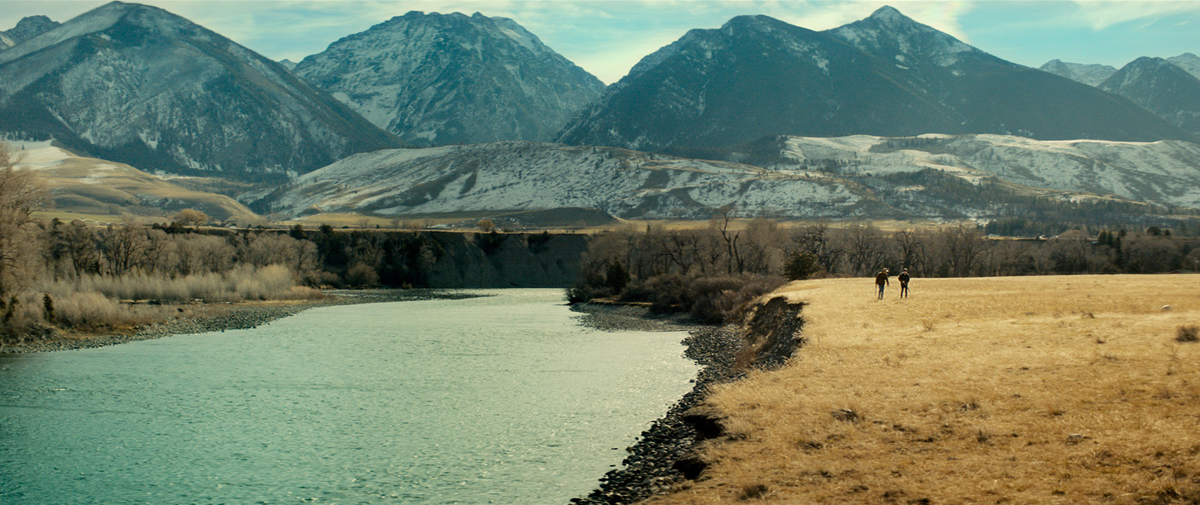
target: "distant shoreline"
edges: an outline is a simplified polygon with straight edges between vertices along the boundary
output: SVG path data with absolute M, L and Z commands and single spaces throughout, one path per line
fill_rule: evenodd
M 142 327 L 131 333 L 118 332 L 106 333 L 65 333 L 57 337 L 18 344 L 0 344 L 0 354 L 24 354 L 96 348 L 177 335 L 252 328 L 317 307 L 386 302 L 469 298 L 479 296 L 456 291 L 437 289 L 364 289 L 360 290 L 336 290 L 326 291 L 323 298 L 304 300 L 273 300 L 232 303 L 170 304 L 165 305 L 187 315 Z

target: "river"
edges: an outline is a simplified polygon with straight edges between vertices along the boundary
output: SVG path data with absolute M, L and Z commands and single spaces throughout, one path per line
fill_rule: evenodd
M 325 504 L 561 504 L 589 492 L 605 472 L 620 464 L 634 438 L 689 389 L 698 367 L 682 357 L 681 332 L 605 332 L 584 327 L 564 303 L 561 289 L 480 290 L 481 298 L 400 302 L 315 308 L 255 329 L 176 336 L 95 349 L 35 354 L 0 355 L 0 504 L 320 503 Z

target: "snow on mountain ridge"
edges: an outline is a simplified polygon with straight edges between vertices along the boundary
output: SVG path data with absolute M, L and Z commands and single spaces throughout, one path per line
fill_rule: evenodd
M 1003 202 L 977 201 L 936 192 L 928 193 L 918 180 L 953 177 L 974 184 L 999 183 L 1017 193 L 1045 198 L 1139 201 L 1200 208 L 1200 196 L 1190 189 L 1200 185 L 1200 146 L 1186 142 L 1039 141 L 1005 135 L 927 135 L 903 138 L 858 135 L 838 138 L 784 137 L 774 161 L 763 166 L 691 159 L 612 148 L 521 142 L 509 142 L 365 153 L 348 158 L 303 176 L 274 194 L 257 197 L 273 211 L 295 216 L 321 212 L 360 212 L 396 216 L 436 213 L 544 210 L 572 207 L 596 208 L 620 217 L 655 219 L 705 219 L 721 205 L 733 205 L 741 214 L 799 218 L 898 217 L 936 219 L 957 216 L 985 216 Z
M 73 149 L 120 161 L 166 170 L 221 172 L 225 177 L 251 179 L 307 171 L 354 152 L 403 145 L 399 140 L 377 129 L 331 97 L 302 82 L 277 63 L 188 20 L 155 7 L 114 2 L 87 12 L 0 55 L 0 129 L 21 138 L 54 138 Z
M 1084 64 L 1065 62 L 1055 59 L 1042 65 L 1039 69 L 1092 86 L 1097 86 L 1118 71 L 1112 66 L 1096 64 Z
M 1183 53 L 1183 54 L 1165 59 L 1169 62 L 1178 66 L 1199 79 L 1200 79 L 1200 57 L 1192 53 Z
M 426 13 L 413 11 L 332 43 L 325 51 L 305 58 L 293 71 L 316 86 L 331 93 L 379 127 L 392 132 L 417 146 L 507 140 L 546 140 L 555 133 L 574 113 L 601 94 L 604 84 L 545 45 L 538 38 L 511 19 L 476 15 Z
M 353 156 L 305 176 L 281 194 L 272 197 L 271 209 L 296 215 L 318 209 L 324 212 L 351 210 L 391 215 L 492 210 L 534 210 L 574 207 L 599 208 L 615 215 L 658 217 L 706 218 L 714 207 L 733 201 L 742 209 L 766 211 L 786 207 L 818 212 L 814 202 L 838 200 L 853 201 L 854 195 L 837 184 L 797 177 L 784 178 L 760 168 L 730 163 L 683 159 L 619 149 L 519 142 L 496 143 L 371 153 Z M 748 190 L 763 183 L 763 178 L 774 178 L 771 191 Z
M 877 53 L 884 51 L 890 51 L 889 47 L 894 41 L 896 53 L 891 56 L 901 63 L 909 65 L 922 61 L 933 61 L 937 66 L 948 67 L 957 62 L 959 53 L 980 52 L 978 49 L 962 42 L 956 38 L 909 18 L 891 6 L 886 6 L 879 9 L 866 19 L 827 31 L 866 52 Z
M 1200 194 L 1192 189 L 1200 186 L 1200 145 L 1182 141 L 1133 142 L 1088 140 L 1039 141 L 1023 137 L 991 134 L 970 135 L 928 135 L 907 139 L 867 136 L 857 136 L 832 139 L 822 138 L 788 137 L 784 153 L 791 162 L 771 168 L 782 169 L 808 169 L 820 160 L 855 160 L 854 166 L 843 169 L 843 173 L 891 173 L 914 172 L 930 168 L 956 173 L 964 177 L 993 177 L 1024 186 L 1101 195 L 1112 194 L 1130 200 L 1200 208 Z M 901 147 L 911 142 L 914 147 Z

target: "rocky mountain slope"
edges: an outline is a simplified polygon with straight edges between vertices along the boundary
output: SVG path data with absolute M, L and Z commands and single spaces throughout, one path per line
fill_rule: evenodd
M 1038 141 L 1022 137 L 981 134 L 956 136 L 926 135 L 910 138 L 889 138 L 857 136 L 838 139 L 788 138 L 783 144 L 779 161 L 770 166 L 785 171 L 822 169 L 833 167 L 832 171 L 844 175 L 884 176 L 891 173 L 911 173 L 928 169 L 956 176 L 973 183 L 987 179 L 994 179 L 1030 188 L 1102 196 L 1108 195 L 1127 200 L 1200 209 L 1200 158 L 1200 145 L 1182 141 L 1128 142 L 1082 140 Z
M 1127 98 L 1167 121 L 1189 131 L 1200 134 L 1200 79 L 1178 66 L 1164 59 L 1144 57 L 1139 58 L 1128 64 L 1100 84 L 1099 88 Z
M 54 139 L 72 150 L 154 171 L 206 174 L 244 180 L 283 178 L 288 173 L 304 173 L 354 153 L 403 145 L 397 138 L 377 128 L 327 94 L 308 85 L 277 64 L 217 34 L 161 9 L 142 5 L 111 2 L 0 53 L 0 131 L 14 138 Z
M 538 38 L 510 19 L 475 15 L 410 12 L 333 43 L 324 52 L 304 58 L 293 71 L 316 86 L 333 94 L 379 127 L 396 134 L 411 144 L 424 146 L 509 140 L 550 140 L 572 115 L 599 97 L 605 86 L 599 80 L 543 44 Z
M 609 88 L 601 99 L 563 129 L 559 141 L 576 145 L 615 145 L 640 150 L 738 144 L 766 135 L 837 136 L 856 134 L 903 136 L 930 133 L 989 133 L 1019 135 L 1039 139 L 1104 139 L 1134 141 L 1196 138 L 1122 98 L 1051 74 L 1004 61 L 885 7 L 866 19 L 824 32 L 815 32 L 763 16 L 739 16 L 717 30 L 695 30 L 644 59 L 623 79 Z
M 26 17 L 20 20 L 14 28 L 8 30 L 0 31 L 0 52 L 8 49 L 22 42 L 54 28 L 61 24 L 45 16 L 38 15 Z
M 1084 64 L 1064 62 L 1058 59 L 1054 59 L 1042 65 L 1039 69 L 1060 76 L 1091 86 L 1097 86 L 1118 70 L 1110 65 L 1093 64 Z
M 826 217 L 958 219 L 963 217 L 984 218 L 1065 207 L 1079 216 L 1108 213 L 1152 213 L 1163 209 L 1131 202 L 1200 208 L 1200 146 L 1186 142 L 1035 141 L 1021 137 L 985 135 L 897 137 L 854 136 L 837 138 L 775 137 L 726 152 L 727 157 L 748 163 L 705 161 L 612 148 L 510 142 L 377 152 L 356 155 L 303 176 L 287 187 L 256 195 L 257 207 L 295 217 L 325 212 L 358 212 L 395 216 L 414 216 L 452 212 L 485 213 L 571 208 L 595 208 L 623 218 L 706 219 L 720 206 L 733 205 L 741 215 L 801 218 Z
M 1177 56 L 1166 58 L 1167 61 L 1185 70 L 1200 79 L 1200 57 L 1192 53 L 1184 53 Z

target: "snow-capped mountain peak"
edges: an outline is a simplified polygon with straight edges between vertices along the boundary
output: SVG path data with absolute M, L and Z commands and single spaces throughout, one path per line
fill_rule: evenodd
M 339 40 L 320 53 L 307 57 L 296 66 L 294 73 L 329 92 L 376 125 L 416 145 L 437 145 L 505 140 L 547 140 L 579 109 L 599 96 L 604 84 L 543 44 L 537 37 L 511 19 L 456 13 L 444 14 L 413 11 Z
M 1199 79 L 1200 79 L 1200 57 L 1192 53 L 1188 52 L 1174 57 L 1167 58 L 1168 61 L 1183 69 Z
M 329 96 L 296 79 L 280 65 L 205 28 L 161 8 L 113 1 L 0 53 L 0 131 L 21 139 L 57 139 L 69 148 L 156 171 L 221 172 L 231 178 L 259 178 L 266 174 L 302 173 L 341 157 L 365 150 L 401 146 L 399 140 L 374 127 Z
M 885 6 L 877 10 L 868 18 L 831 30 L 833 35 L 843 39 L 862 50 L 897 62 L 903 65 L 913 65 L 930 62 L 943 67 L 952 65 L 957 62 L 959 53 L 979 52 L 979 50 L 947 34 L 909 18 L 893 7 Z
M 1054 59 L 1038 67 L 1041 70 L 1092 86 L 1097 86 L 1117 71 L 1117 69 L 1111 66 L 1098 64 L 1084 64 L 1065 62 L 1058 59 Z

